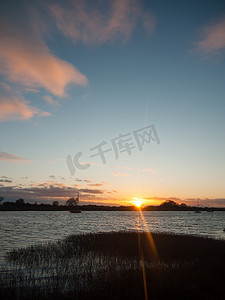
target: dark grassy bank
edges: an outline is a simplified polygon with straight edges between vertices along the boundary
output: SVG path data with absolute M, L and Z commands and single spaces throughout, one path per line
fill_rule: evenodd
M 154 254 L 150 245 L 148 233 L 126 232 L 79 235 L 70 236 L 63 240 L 56 243 L 29 247 L 12 251 L 7 254 L 7 259 L 12 265 L 13 271 L 2 271 L 0 275 L 0 299 L 107 299 L 145 299 L 143 279 L 143 262 L 141 258 L 143 253 L 148 299 L 225 299 L 225 287 L 224 283 L 225 273 L 225 241 L 183 235 L 157 234 L 152 234 L 158 253 L 158 259 Z
M 48 204 L 31 204 L 27 203 L 23 205 L 16 205 L 12 202 L 4 202 L 3 205 L 0 205 L 0 211 L 69 211 L 73 209 L 78 209 L 82 211 L 138 211 L 139 209 L 135 206 L 114 206 L 94 205 L 85 205 L 69 206 L 63 205 L 55 206 Z M 158 206 L 146 206 L 141 209 L 144 211 L 197 211 L 195 210 L 202 211 L 206 211 L 210 212 L 219 211 L 225 211 L 225 208 L 219 207 L 214 207 L 210 208 L 206 207 L 198 207 L 190 206 L 174 205 L 170 206 L 164 205 L 160 205 Z

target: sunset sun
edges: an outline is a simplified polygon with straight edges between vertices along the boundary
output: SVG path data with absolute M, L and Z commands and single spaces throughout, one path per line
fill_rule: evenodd
M 143 199 L 140 199 L 135 197 L 134 199 L 133 197 L 133 202 L 136 207 L 142 207 L 140 206 L 144 203 Z

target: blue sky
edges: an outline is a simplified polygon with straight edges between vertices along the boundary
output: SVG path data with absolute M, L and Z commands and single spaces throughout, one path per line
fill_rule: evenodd
M 0 128 L 1 136 L 0 159 L 0 194 L 7 200 L 15 200 L 21 196 L 27 201 L 50 202 L 57 199 L 62 203 L 80 189 L 82 203 L 129 204 L 133 197 L 146 198 L 146 204 L 157 204 L 166 199 L 172 199 L 189 204 L 196 204 L 196 198 L 203 205 L 225 206 L 225 192 L 224 188 L 225 168 L 224 152 L 225 148 L 224 130 L 225 94 L 224 82 L 225 74 L 225 5 L 223 1 L 189 1 L 185 4 L 178 1 L 137 1 L 133 0 L 95 1 L 21 1 L 10 1 L 1 5 L 0 56 Z M 90 149 L 105 141 L 105 149 L 112 148 L 111 140 L 116 138 L 121 134 L 128 134 L 134 144 L 130 155 L 126 152 L 120 153 L 117 160 L 113 151 L 105 153 L 106 165 L 102 164 L 100 157 L 92 157 Z M 153 141 L 144 144 L 143 151 L 139 150 L 134 140 L 133 131 L 141 129 L 153 123 L 160 140 L 160 145 Z M 70 154 L 72 159 L 78 152 L 82 152 L 81 163 L 89 162 L 91 166 L 85 170 L 77 169 L 73 176 L 70 172 L 65 159 Z

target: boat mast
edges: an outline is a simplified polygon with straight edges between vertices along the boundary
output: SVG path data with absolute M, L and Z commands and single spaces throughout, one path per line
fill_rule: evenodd
M 77 202 L 77 205 L 79 205 L 79 190 L 77 194 L 77 200 L 76 198 Z

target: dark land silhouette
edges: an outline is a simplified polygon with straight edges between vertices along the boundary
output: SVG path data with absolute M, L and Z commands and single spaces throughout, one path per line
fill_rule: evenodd
M 47 204 L 43 203 L 37 204 L 38 203 L 33 204 L 25 201 L 21 198 L 20 198 L 14 202 L 4 201 L 0 207 L 0 211 L 69 211 L 74 208 L 78 209 L 82 211 L 136 211 L 140 209 L 134 205 L 124 206 L 117 206 L 93 205 L 77 205 L 76 198 L 71 198 L 66 201 L 64 205 L 59 205 L 59 201 L 55 201 L 51 204 Z M 176 203 L 177 202 L 170 200 L 161 203 L 160 205 L 156 206 L 151 205 L 141 207 L 142 211 L 206 211 L 210 212 L 217 211 L 225 211 L 225 207 L 223 208 L 219 207 L 210 207 L 188 206 L 184 203 L 180 204 Z

